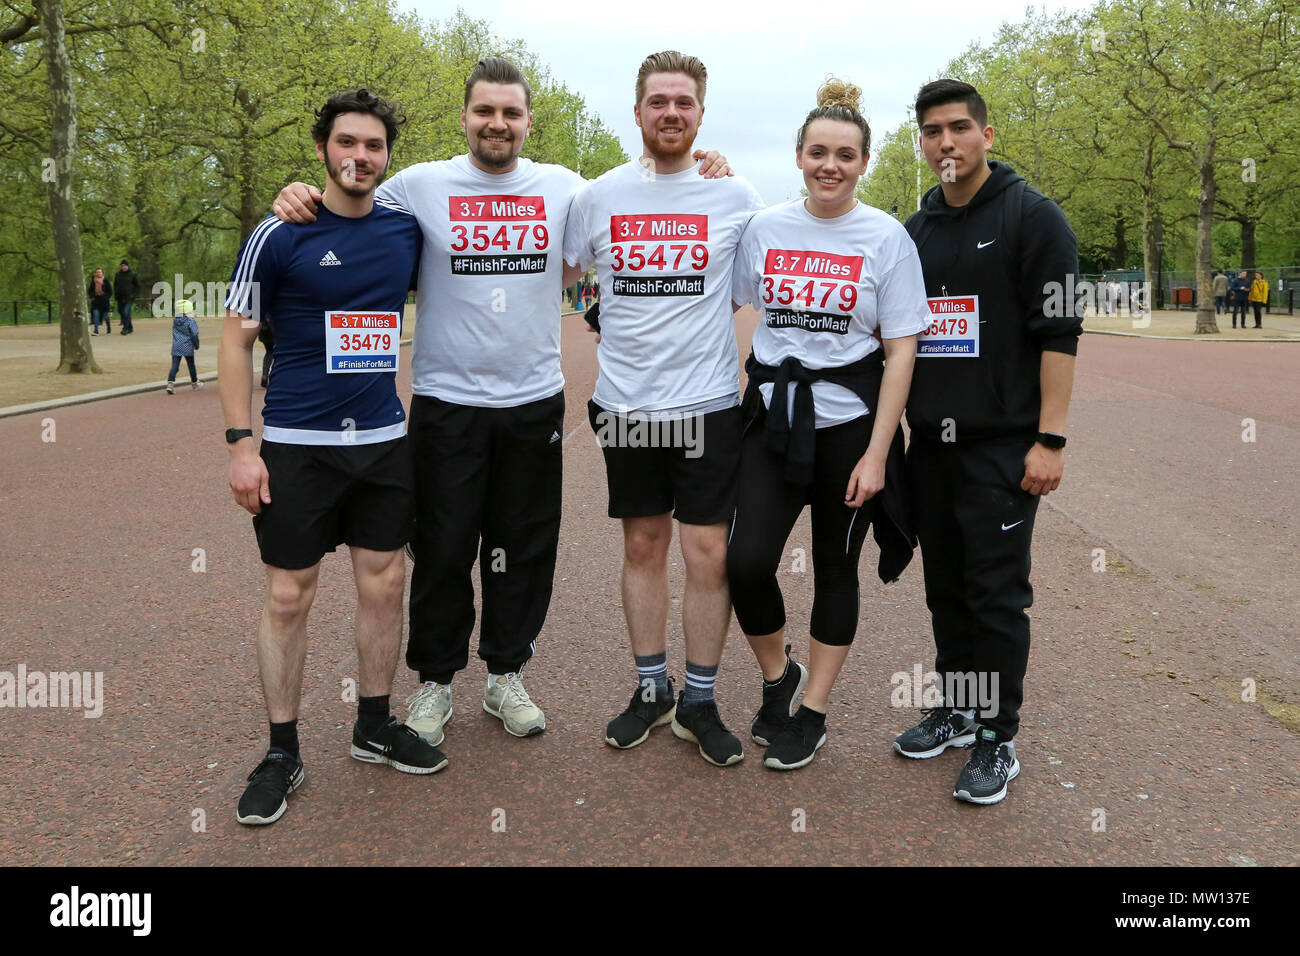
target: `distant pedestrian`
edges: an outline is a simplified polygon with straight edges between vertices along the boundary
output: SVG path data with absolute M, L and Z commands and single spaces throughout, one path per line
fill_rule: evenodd
M 1263 306 L 1268 300 L 1269 291 L 1267 282 L 1264 278 L 1262 272 L 1256 271 L 1254 280 L 1250 287 L 1248 298 L 1254 312 L 1254 325 L 1256 329 L 1262 328 L 1262 318 L 1261 314 Z
M 111 334 L 111 324 L 110 320 L 111 310 L 111 287 L 105 278 L 103 268 L 96 268 L 93 273 L 87 291 L 93 327 L 92 335 L 99 335 L 99 321 L 105 322 L 106 334 Z
M 174 385 L 181 359 L 185 359 L 189 370 L 192 390 L 197 390 L 204 384 L 198 380 L 194 355 L 200 344 L 198 327 L 192 315 L 193 305 L 189 300 L 181 300 L 176 303 L 176 314 L 173 319 L 172 340 L 172 362 L 165 389 L 168 395 L 174 394 Z
M 1109 278 L 1103 274 L 1098 285 L 1098 296 L 1099 314 L 1108 316 L 1112 314 L 1114 301 Z
M 138 294 L 140 286 L 137 274 L 130 266 L 126 259 L 121 261 L 119 270 L 113 279 L 113 292 L 121 322 L 120 334 L 127 335 L 133 333 L 133 327 L 131 314 L 134 300 Z
M 1232 327 L 1236 329 L 1238 313 L 1240 312 L 1242 329 L 1246 329 L 1246 321 L 1250 283 L 1248 279 L 1246 270 L 1241 270 L 1238 275 L 1230 284 L 1229 297 L 1232 310 Z
M 1227 306 L 1228 280 L 1227 274 L 1217 269 L 1214 274 L 1212 285 L 1216 315 L 1226 311 Z

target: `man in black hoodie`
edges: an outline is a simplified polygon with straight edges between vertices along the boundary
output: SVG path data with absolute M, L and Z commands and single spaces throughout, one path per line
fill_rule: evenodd
M 971 85 L 946 78 L 921 87 L 916 104 L 923 154 L 940 181 L 905 225 L 918 247 L 934 322 L 920 340 L 907 413 L 911 436 L 908 459 L 927 597 L 937 649 L 935 670 L 943 681 L 944 701 L 894 741 L 894 750 L 905 757 L 929 758 L 952 746 L 975 748 L 954 789 L 954 796 L 980 805 L 1000 802 L 1020 769 L 1014 746 L 1029 648 L 1030 548 L 1038 497 L 1058 488 L 1064 468 L 1064 432 L 1083 311 L 1076 303 L 1077 241 L 1058 205 L 1031 187 L 1006 164 L 986 160 L 994 138 L 984 101 Z
M 114 277 L 113 287 L 121 322 L 121 334 L 126 335 L 134 332 L 131 317 L 134 300 L 139 292 L 139 282 L 137 274 L 130 266 L 125 258 L 120 264 L 119 271 Z

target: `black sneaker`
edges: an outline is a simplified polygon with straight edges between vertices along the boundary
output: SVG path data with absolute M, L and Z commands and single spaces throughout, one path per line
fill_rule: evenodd
M 975 741 L 975 725 L 963 716 L 950 708 L 940 707 L 924 711 L 927 715 L 919 724 L 899 735 L 893 743 L 894 752 L 909 758 L 922 759 L 937 756 L 949 747 L 970 747 Z
M 676 709 L 673 680 L 668 677 L 668 692 L 664 695 L 651 695 L 660 698 L 646 701 L 645 697 L 650 688 L 638 686 L 627 708 L 608 724 L 605 739 L 607 744 L 620 749 L 628 749 L 644 742 L 653 728 L 666 724 L 673 720 Z
M 826 743 L 825 717 L 802 705 L 793 717 L 786 721 L 765 753 L 764 763 L 766 767 L 778 770 L 791 770 L 801 768 L 812 761 L 817 750 Z
M 287 795 L 302 785 L 305 779 L 303 764 L 287 752 L 277 748 L 269 750 L 266 756 L 248 777 L 249 782 L 237 805 L 237 822 L 248 825 L 270 825 L 281 817 L 287 808 Z
M 787 644 L 785 648 L 788 663 L 784 676 L 774 685 L 764 684 L 762 692 L 763 702 L 751 726 L 751 737 L 758 743 L 766 747 L 773 742 L 784 724 L 796 713 L 795 701 L 808 682 L 808 669 L 790 657 L 791 645 Z
M 354 724 L 354 733 L 350 753 L 353 758 L 370 763 L 387 764 L 402 772 L 412 774 L 431 774 L 445 767 L 448 761 L 441 751 L 426 742 L 413 730 L 390 716 L 386 724 L 376 733 L 367 738 L 360 733 L 359 725 Z
M 1017 777 L 1021 768 L 1015 754 L 1014 745 L 1011 741 L 999 741 L 996 733 L 988 728 L 980 728 L 974 751 L 959 777 L 952 795 L 958 799 L 982 805 L 995 804 L 1006 797 L 1008 783 Z
M 740 740 L 723 725 L 716 703 L 712 700 L 698 704 L 687 705 L 684 701 L 684 691 L 678 700 L 671 726 L 674 735 L 681 739 L 697 743 L 701 754 L 706 761 L 717 766 L 728 766 L 739 762 L 744 758 Z

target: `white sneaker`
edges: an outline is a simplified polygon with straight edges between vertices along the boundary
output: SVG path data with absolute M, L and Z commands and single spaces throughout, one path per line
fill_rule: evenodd
M 442 743 L 444 738 L 443 728 L 453 715 L 451 684 L 424 683 L 407 699 L 408 713 L 406 724 L 428 743 L 435 747 Z
M 523 685 L 521 675 L 516 673 L 501 675 L 489 675 L 484 694 L 483 707 L 486 712 L 501 719 L 508 733 L 518 737 L 528 737 L 543 732 L 546 726 L 543 712 L 531 700 Z

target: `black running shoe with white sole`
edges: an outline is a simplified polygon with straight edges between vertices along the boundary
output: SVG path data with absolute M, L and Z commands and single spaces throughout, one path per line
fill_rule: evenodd
M 676 709 L 673 679 L 668 677 L 668 692 L 663 695 L 651 694 L 647 700 L 648 687 L 638 686 L 627 708 L 607 725 L 605 742 L 615 748 L 628 749 L 645 742 L 653 728 L 670 723 L 673 719 Z
M 390 716 L 386 724 L 376 733 L 368 737 L 361 734 L 359 726 L 354 724 L 354 733 L 350 753 L 353 758 L 364 762 L 390 765 L 395 769 L 408 774 L 429 774 L 439 771 L 447 765 L 448 760 L 438 748 L 428 743 L 413 730 Z
M 988 728 L 980 728 L 974 751 L 960 775 L 952 795 L 960 800 L 982 805 L 995 804 L 1006 797 L 1009 782 L 1017 777 L 1021 770 L 1012 741 L 999 741 L 995 732 Z
M 899 735 L 893 743 L 893 750 L 902 756 L 915 759 L 931 758 L 940 754 L 948 747 L 970 747 L 975 741 L 975 725 L 966 717 L 949 708 L 939 707 L 924 711 L 927 715 L 920 723 Z
M 681 739 L 697 743 L 701 756 L 710 763 L 720 767 L 728 766 L 740 762 L 743 758 L 743 750 L 739 739 L 724 726 L 715 701 L 711 700 L 702 703 L 687 705 L 684 701 L 684 690 L 677 703 L 671 726 L 673 734 Z
M 793 716 L 786 721 L 765 753 L 764 766 L 778 770 L 791 770 L 803 767 L 812 761 L 818 749 L 826 743 L 825 716 L 802 705 Z
M 767 746 L 772 743 L 784 724 L 796 713 L 795 701 L 808 682 L 808 669 L 790 657 L 791 644 L 786 644 L 787 665 L 785 673 L 779 681 L 770 685 L 765 682 L 762 689 L 763 702 L 751 726 L 751 738 L 761 745 Z
M 248 777 L 248 784 L 237 805 L 237 822 L 247 825 L 268 825 L 277 821 L 287 809 L 287 795 L 301 786 L 306 778 L 302 762 L 285 751 L 275 748 L 268 751 L 266 756 Z

